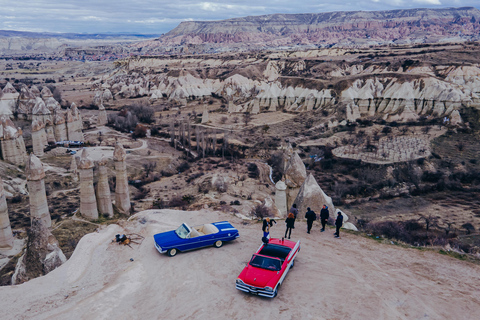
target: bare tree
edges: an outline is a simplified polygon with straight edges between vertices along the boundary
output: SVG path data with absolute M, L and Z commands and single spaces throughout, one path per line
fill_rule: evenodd
M 146 178 L 148 178 L 149 174 L 156 168 L 157 164 L 157 162 L 149 162 L 141 165 L 143 166 Z
M 245 125 L 245 126 L 249 126 L 248 125 L 250 122 L 252 118 L 252 114 L 251 116 L 250 111 L 249 113 L 248 111 L 244 113 L 243 118 Z

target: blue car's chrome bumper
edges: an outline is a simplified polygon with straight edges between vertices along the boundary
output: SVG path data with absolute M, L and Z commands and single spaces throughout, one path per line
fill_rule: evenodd
M 162 250 L 162 249 L 155 241 L 155 246 L 157 250 L 161 253 L 164 253 L 168 250 Z

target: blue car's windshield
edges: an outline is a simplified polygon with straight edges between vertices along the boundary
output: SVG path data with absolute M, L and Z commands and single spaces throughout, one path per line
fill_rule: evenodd
M 265 257 L 264 256 L 254 255 L 250 261 L 250 265 L 256 267 L 260 268 L 274 271 L 278 271 L 281 270 L 281 263 L 280 259 L 271 258 Z
M 180 238 L 185 239 L 187 236 L 189 232 L 189 231 L 186 225 L 184 224 L 183 224 L 175 230 L 175 232 Z

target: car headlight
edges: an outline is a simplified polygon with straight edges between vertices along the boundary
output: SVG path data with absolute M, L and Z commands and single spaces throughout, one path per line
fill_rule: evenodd
M 269 291 L 273 291 L 273 288 L 272 288 L 268 286 L 264 288 L 266 289 L 264 290 Z
M 241 279 L 237 278 L 236 280 L 236 284 L 244 284 L 244 283 Z

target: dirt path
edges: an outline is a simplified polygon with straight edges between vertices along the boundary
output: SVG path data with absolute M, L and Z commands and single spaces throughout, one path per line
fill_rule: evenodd
M 343 233 L 341 239 L 333 239 L 333 229 L 320 234 L 318 224 L 310 236 L 305 233 L 305 222 L 298 220 L 292 236 L 294 240 L 301 239 L 302 247 L 294 267 L 288 275 L 276 299 L 261 298 L 243 293 L 235 289 L 235 279 L 258 247 L 261 235 L 260 223 L 244 224 L 239 218 L 216 212 L 187 212 L 168 210 L 140 212 L 135 220 L 125 223 L 125 228 L 115 225 L 84 237 L 68 262 L 48 275 L 18 286 L 0 287 L 0 311 L 13 319 L 254 319 L 473 319 L 480 311 L 480 267 L 432 252 L 401 248 L 391 245 L 380 244 L 370 239 Z M 154 248 L 152 234 L 173 229 L 183 221 L 192 225 L 226 219 L 230 220 L 240 231 L 241 237 L 219 249 L 209 248 L 180 254 L 172 258 L 159 254 Z M 141 245 L 133 245 L 133 249 L 112 243 L 115 233 L 141 233 L 146 238 Z M 281 222 L 272 228 L 273 237 L 281 237 L 285 226 Z

